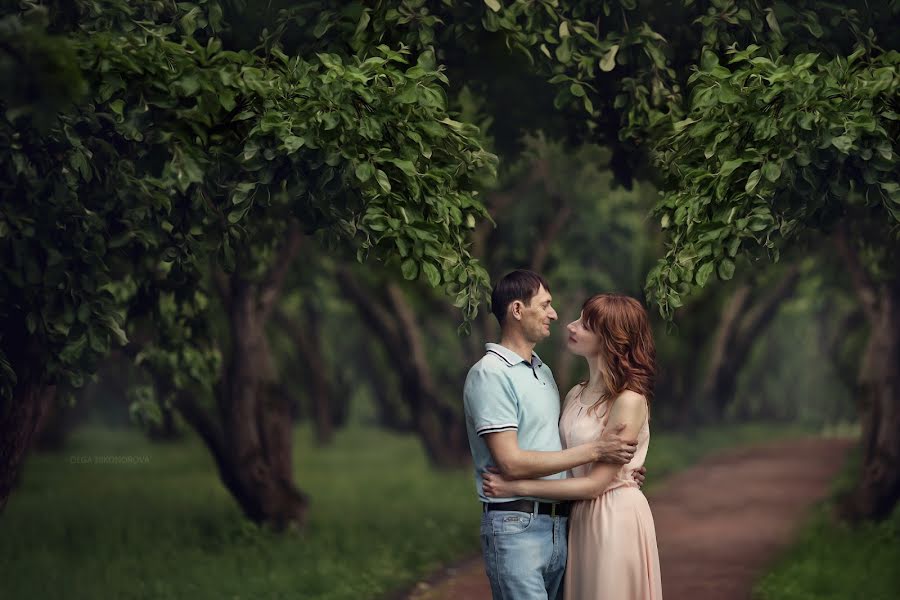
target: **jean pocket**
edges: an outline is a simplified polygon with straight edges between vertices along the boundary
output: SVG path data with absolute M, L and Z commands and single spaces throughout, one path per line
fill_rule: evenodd
M 495 511 L 492 516 L 492 530 L 495 535 L 509 535 L 522 533 L 528 530 L 534 518 L 532 514 L 519 512 L 507 511 Z

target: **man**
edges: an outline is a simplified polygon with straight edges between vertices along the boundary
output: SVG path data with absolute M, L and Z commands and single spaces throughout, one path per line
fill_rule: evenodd
M 567 557 L 566 524 L 569 504 L 538 498 L 488 498 L 482 490 L 481 475 L 488 469 L 497 469 L 510 479 L 563 478 L 567 470 L 582 464 L 598 461 L 626 464 L 634 456 L 637 441 L 619 438 L 622 427 L 611 428 L 599 441 L 563 450 L 558 429 L 560 410 L 559 391 L 549 367 L 533 352 L 534 346 L 550 335 L 550 324 L 557 319 L 548 284 L 539 274 L 517 269 L 498 282 L 492 293 L 492 311 L 502 327 L 500 344 L 486 343 L 486 355 L 470 369 L 464 386 L 464 401 L 468 438 L 474 461 L 477 492 L 482 503 L 481 540 L 486 569 L 494 600 L 555 600 L 560 590 Z

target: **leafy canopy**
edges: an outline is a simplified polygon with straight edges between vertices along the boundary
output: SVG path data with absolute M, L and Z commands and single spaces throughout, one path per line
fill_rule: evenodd
M 488 276 L 467 251 L 466 232 L 485 214 L 471 179 L 478 171 L 493 169 L 494 157 L 482 149 L 475 128 L 451 119 L 444 90 L 446 80 L 430 51 L 412 59 L 408 50 L 378 44 L 351 58 L 323 52 L 311 57 L 289 57 L 275 44 L 254 50 L 226 50 L 215 32 L 222 24 L 217 2 L 177 3 L 86 0 L 48 11 L 34 3 L 4 16 L 2 32 L 12 44 L 34 39 L 65 42 L 75 66 L 87 89 L 69 93 L 77 102 L 45 119 L 37 105 L 4 95 L 0 139 L 10 150 L 0 166 L 0 188 L 4 209 L 0 219 L 0 295 L 2 392 L 7 397 L 28 364 L 45 366 L 27 377 L 37 381 L 69 380 L 77 386 L 114 339 L 124 342 L 123 318 L 139 286 L 198 283 L 212 256 L 227 268 L 257 274 L 293 219 L 307 234 L 396 266 L 408 278 L 423 276 L 432 286 L 445 285 L 470 319 L 487 289 Z M 22 56 L 10 51 L 13 63 Z

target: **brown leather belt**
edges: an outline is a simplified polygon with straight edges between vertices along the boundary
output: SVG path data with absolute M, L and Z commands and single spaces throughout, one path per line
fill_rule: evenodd
M 519 512 L 543 514 L 553 516 L 557 516 L 568 517 L 570 513 L 571 503 L 567 501 L 555 503 L 525 500 L 515 500 L 515 501 L 492 503 L 483 503 L 483 512 L 496 511 L 515 511 Z

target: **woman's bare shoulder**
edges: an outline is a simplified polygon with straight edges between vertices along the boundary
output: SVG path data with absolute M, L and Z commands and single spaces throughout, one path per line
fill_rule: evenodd
M 625 390 L 615 399 L 614 404 L 617 409 L 621 411 L 636 412 L 634 413 L 642 412 L 647 409 L 648 404 L 645 396 L 637 392 L 630 390 Z
M 634 405 L 645 404 L 647 401 L 645 396 L 632 390 L 626 389 L 616 398 L 616 402 L 623 402 L 627 405 Z

